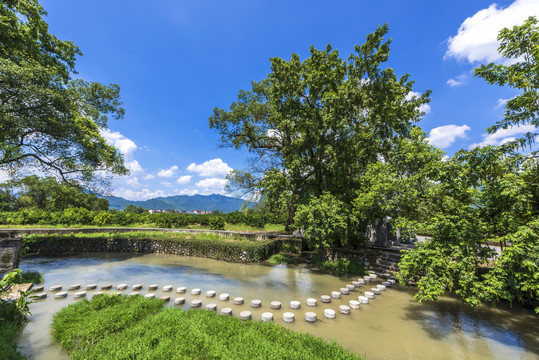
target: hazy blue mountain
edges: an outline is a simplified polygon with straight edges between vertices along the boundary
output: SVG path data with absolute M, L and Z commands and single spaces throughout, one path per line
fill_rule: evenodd
M 111 209 L 123 210 L 128 205 L 142 206 L 147 209 L 188 211 L 195 210 L 207 210 L 205 211 L 218 210 L 228 212 L 239 210 L 244 202 L 244 200 L 220 195 L 195 195 L 191 196 L 185 195 L 180 195 L 176 196 L 161 197 L 150 199 L 143 201 L 131 201 L 117 196 L 105 197 L 109 202 Z

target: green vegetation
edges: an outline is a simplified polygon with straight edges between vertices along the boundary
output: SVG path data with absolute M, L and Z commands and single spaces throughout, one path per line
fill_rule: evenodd
M 280 264 L 291 265 L 296 264 L 298 261 L 298 257 L 297 255 L 282 253 L 278 253 L 280 254 L 275 254 L 270 257 L 270 258 L 266 260 L 266 262 L 272 265 L 276 265 Z
M 70 355 L 70 359 L 112 359 L 125 358 L 148 359 L 176 359 L 185 358 L 208 359 L 323 359 L 358 359 L 358 356 L 346 351 L 334 343 L 329 344 L 320 339 L 307 334 L 297 333 L 272 323 L 245 321 L 232 317 L 221 316 L 207 311 L 197 310 L 186 311 L 172 308 L 162 309 L 162 301 L 156 299 L 150 300 L 140 297 L 106 296 L 95 297 L 92 301 L 82 300 L 63 309 L 54 316 L 52 327 L 53 337 Z
M 357 275 L 367 275 L 368 273 L 362 264 L 358 262 L 343 258 L 336 259 L 335 261 L 324 260 L 319 254 L 314 254 L 310 256 L 311 263 L 320 269 L 336 275 L 352 274 Z

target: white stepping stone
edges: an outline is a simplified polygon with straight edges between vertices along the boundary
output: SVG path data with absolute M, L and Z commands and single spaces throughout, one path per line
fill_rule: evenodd
M 170 292 L 172 289 L 172 285 L 166 285 L 164 286 L 163 287 L 163 291 L 166 292 Z
M 80 284 L 72 284 L 74 285 L 70 285 L 68 289 L 69 290 L 79 290 L 81 286 Z
M 232 308 L 227 308 L 229 307 L 221 309 L 220 313 L 223 315 L 226 315 L 231 316 L 232 314 Z
M 312 307 L 317 306 L 317 300 L 313 298 L 307 298 L 306 301 L 307 306 L 311 306 Z
M 363 304 L 368 304 L 369 302 L 369 298 L 365 296 L 358 296 L 358 301 Z
M 44 286 L 35 286 L 37 287 L 32 287 L 32 290 L 35 292 L 42 292 L 44 290 Z
M 370 282 L 371 280 L 372 279 L 368 276 L 364 276 L 363 279 L 365 282 L 366 283 Z
M 117 285 L 117 290 L 122 290 L 127 289 L 128 285 L 124 283 L 125 284 L 121 284 Z
M 199 288 L 195 288 L 191 290 L 191 294 L 193 295 L 197 295 L 201 294 L 201 289 Z
M 158 285 L 156 284 L 152 284 L 148 286 L 148 290 L 153 291 L 157 290 L 158 289 Z
M 155 294 L 154 293 L 150 293 L 143 296 L 148 299 L 153 299 L 155 298 Z
M 216 311 L 217 307 L 218 306 L 214 303 L 210 303 L 206 305 L 206 310 L 211 311 Z
M 68 293 L 65 291 L 61 292 L 59 292 L 55 294 L 55 298 L 63 298 L 67 297 Z
M 215 291 L 211 290 L 210 290 L 206 292 L 206 295 L 208 298 L 215 297 L 216 293 Z
M 345 314 L 346 315 L 350 314 L 350 307 L 346 305 L 340 305 L 339 307 L 339 311 L 341 314 Z
M 110 284 L 104 284 L 101 286 L 101 290 L 108 290 L 112 289 L 112 284 L 108 283 Z
M 392 285 L 396 284 L 396 281 L 393 279 L 389 279 L 388 282 Z
M 47 293 L 39 293 L 32 295 L 36 297 L 34 298 L 38 300 L 45 299 L 47 297 Z
M 89 284 L 86 286 L 86 290 L 95 290 L 97 288 L 97 284 Z
M 315 322 L 317 321 L 317 317 L 316 313 L 312 312 L 306 312 L 305 315 L 305 320 L 308 322 Z
M 160 299 L 164 301 L 165 302 L 171 301 L 170 300 L 170 296 L 166 295 L 162 295 L 164 296 L 160 296 Z
M 336 291 L 332 291 L 331 295 L 333 299 L 334 298 L 337 299 L 341 298 L 341 293 Z
M 262 322 L 269 322 L 273 321 L 273 313 L 269 312 L 264 312 L 263 314 L 262 312 L 261 318 Z
M 283 312 L 283 320 L 288 323 L 291 323 L 295 321 L 295 315 L 293 313 L 289 312 L 285 312 L 284 314 Z
M 240 312 L 240 318 L 243 320 L 250 320 L 252 316 L 251 312 L 249 311 L 244 311 Z
M 372 299 L 374 298 L 374 294 L 375 293 L 371 292 L 368 291 L 364 293 L 365 297 L 367 297 L 368 299 Z
M 381 291 L 385 291 L 386 289 L 387 288 L 383 285 L 377 285 L 377 288 Z
M 135 284 L 132 286 L 132 290 L 141 290 L 142 288 L 142 284 Z
M 270 305 L 271 309 L 280 309 L 281 307 L 281 302 L 277 301 L 271 301 Z
M 80 292 L 76 292 L 74 295 L 74 298 L 79 298 L 86 297 L 86 292 L 84 291 L 78 291 Z
M 256 299 L 251 301 L 251 307 L 253 308 L 257 308 L 261 307 L 261 300 L 258 300 Z
M 361 285 L 359 281 L 353 281 L 352 284 L 355 288 L 360 287 Z
M 359 309 L 360 307 L 360 302 L 356 300 L 350 300 L 349 303 L 350 308 L 355 309 Z
M 351 284 L 347 284 L 346 287 L 349 291 L 355 291 L 355 286 Z
M 324 303 L 330 303 L 331 301 L 331 297 L 328 295 L 322 295 L 321 298 L 321 302 Z
M 362 286 L 365 285 L 365 280 L 363 278 L 359 278 L 357 282 Z
M 127 295 L 130 297 L 138 296 L 140 293 L 141 292 L 133 291 L 135 292 L 131 292 Z
M 375 274 L 369 274 L 369 277 L 372 279 L 376 279 L 377 277 L 377 275 Z
M 178 287 L 176 290 L 177 293 L 186 293 L 186 287 Z
M 290 301 L 290 308 L 295 309 L 299 309 L 301 306 L 300 302 L 298 301 Z
M 330 309 L 324 309 L 324 314 L 325 318 L 332 319 L 334 319 L 336 316 L 336 312 L 334 310 Z
M 100 296 L 104 294 L 104 292 L 102 291 L 97 291 L 99 292 L 95 292 L 93 295 L 93 297 L 98 296 Z
M 55 285 L 50 287 L 50 291 L 58 291 L 62 290 L 62 285 Z
M 174 299 L 174 304 L 179 305 L 184 304 L 185 302 L 185 297 L 178 297 Z
M 387 288 L 391 287 L 391 283 L 388 281 L 384 281 L 386 282 L 382 282 L 382 285 L 386 287 Z
M 241 297 L 238 297 L 234 298 L 234 304 L 237 305 L 242 305 L 244 303 L 244 299 Z
M 202 301 L 200 300 L 192 300 L 191 303 L 191 308 L 197 308 L 201 307 L 202 303 Z
M 340 288 L 340 293 L 344 295 L 348 295 L 349 294 L 349 290 L 346 288 Z
M 371 292 L 372 292 L 376 295 L 380 295 L 381 293 L 380 289 L 376 288 L 371 288 Z
M 221 301 L 225 301 L 229 300 L 229 294 L 227 293 L 224 293 L 220 294 L 219 298 Z

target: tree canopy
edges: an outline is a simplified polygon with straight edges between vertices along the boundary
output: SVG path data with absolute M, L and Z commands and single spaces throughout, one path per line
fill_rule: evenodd
M 64 181 L 72 183 L 83 182 L 88 186 L 98 179 L 97 174 L 127 174 L 123 158 L 116 148 L 107 144 L 101 133 L 107 126 L 108 118 L 119 119 L 125 115 L 119 96 L 119 86 L 115 84 L 107 85 L 74 79 L 76 57 L 82 55 L 78 47 L 70 41 L 60 40 L 48 32 L 48 25 L 43 19 L 46 13 L 42 6 L 35 0 L 5 0 L 0 7 L 0 170 L 14 172 L 26 170 L 43 173 L 52 173 Z

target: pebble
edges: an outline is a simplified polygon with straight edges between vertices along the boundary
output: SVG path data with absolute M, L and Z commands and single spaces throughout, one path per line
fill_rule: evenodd
M 220 294 L 219 298 L 221 301 L 225 301 L 229 300 L 229 294 L 227 293 L 224 293 Z
M 185 302 L 185 297 L 178 297 L 174 299 L 174 304 L 178 305 L 186 303 Z
M 251 301 L 251 307 L 253 308 L 257 308 L 261 307 L 261 300 L 258 300 L 256 299 Z
M 271 301 L 270 305 L 271 309 L 280 309 L 281 307 L 281 302 L 277 301 Z
M 228 315 L 228 316 L 232 315 L 232 308 L 227 308 L 229 307 L 221 309 L 220 313 L 223 315 Z
M 299 309 L 300 307 L 301 306 L 299 301 L 290 301 L 290 308 L 295 309 Z
M 317 300 L 313 298 L 307 298 L 306 301 L 307 306 L 311 306 L 312 307 L 317 306 Z
M 252 315 L 250 311 L 242 311 L 240 314 L 240 318 L 243 320 L 250 320 Z
M 308 322 L 315 322 L 317 321 L 317 317 L 316 313 L 312 312 L 306 312 L 305 315 L 305 320 Z
M 263 312 L 261 316 L 261 320 L 264 322 L 269 322 L 273 321 L 273 313 L 269 312 Z
M 218 306 L 214 303 L 210 303 L 206 305 L 206 310 L 211 311 L 216 311 L 217 307 Z
M 328 295 L 322 295 L 321 298 L 321 302 L 324 303 L 330 303 L 331 301 L 331 297 Z
M 295 315 L 293 313 L 289 312 L 285 312 L 284 314 L 283 312 L 283 319 L 285 322 L 290 323 L 294 322 L 295 318 Z
M 329 319 L 334 319 L 336 316 L 336 312 L 334 310 L 330 309 L 324 309 L 324 316 Z
M 177 293 L 185 293 L 186 291 L 186 287 L 178 287 L 176 290 Z

